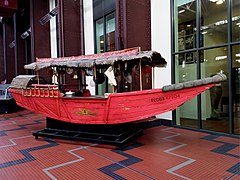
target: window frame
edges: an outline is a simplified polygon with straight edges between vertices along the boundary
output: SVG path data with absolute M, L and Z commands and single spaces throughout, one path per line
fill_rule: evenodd
M 232 47 L 235 45 L 239 45 L 240 41 L 232 41 L 232 21 L 233 13 L 232 0 L 226 0 L 227 5 L 227 9 L 228 31 L 227 29 L 228 34 L 228 38 L 227 43 L 226 43 L 215 45 L 204 47 L 200 47 L 200 36 L 201 30 L 200 32 L 201 4 L 201 0 L 196 0 L 196 25 L 196 48 L 190 49 L 191 50 L 176 51 L 175 48 L 175 44 L 177 40 L 175 38 L 175 19 L 174 13 L 175 7 L 175 1 L 177 0 L 171 0 L 170 4 L 171 14 L 171 38 L 172 36 L 171 43 L 171 61 L 172 67 L 171 65 L 172 80 L 171 78 L 172 83 L 176 83 L 175 62 L 175 56 L 179 54 L 186 53 L 191 53 L 196 52 L 197 54 L 197 79 L 201 79 L 200 53 L 201 51 L 223 47 L 227 47 L 228 49 L 228 71 L 229 75 L 228 79 L 229 93 L 229 130 L 228 134 L 234 135 L 234 128 L 233 105 L 233 93 L 232 84 L 233 86 L 232 77 Z M 198 123 L 198 128 L 196 129 L 207 131 L 211 131 L 209 130 L 203 129 L 202 125 L 201 108 L 201 95 L 199 95 L 198 97 L 197 95 Z M 174 110 L 172 114 L 173 120 L 172 125 L 174 126 L 178 126 L 182 127 L 184 126 L 178 125 L 176 123 L 176 110 Z

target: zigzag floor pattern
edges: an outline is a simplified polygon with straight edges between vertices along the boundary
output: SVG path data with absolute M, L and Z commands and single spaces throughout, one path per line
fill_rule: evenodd
M 9 180 L 15 180 L 50 179 L 55 180 L 102 179 L 117 179 L 121 180 L 130 179 L 143 179 L 176 180 L 185 179 L 189 180 L 193 179 L 206 180 L 222 179 L 226 180 L 230 179 L 235 180 L 240 179 L 240 146 L 239 139 L 186 130 L 161 126 L 144 130 L 144 134 L 121 150 L 114 146 L 95 144 L 86 142 L 43 139 L 36 140 L 32 135 L 32 131 L 45 128 L 45 117 L 26 110 L 20 110 L 14 113 L 0 115 L 0 179 Z

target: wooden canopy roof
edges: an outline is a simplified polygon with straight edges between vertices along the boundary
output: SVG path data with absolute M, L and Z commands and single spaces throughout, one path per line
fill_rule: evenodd
M 162 67 L 166 66 L 166 62 L 165 60 L 161 55 L 161 54 L 155 51 L 139 51 L 139 48 L 130 48 L 124 50 L 109 52 L 97 54 L 88 55 L 76 56 L 67 57 L 53 58 L 38 58 L 35 60 L 37 61 L 30 64 L 24 66 L 25 69 L 29 69 L 38 71 L 38 70 L 50 67 L 74 67 L 85 68 L 92 67 L 96 65 L 111 65 L 118 61 L 129 61 L 139 59 L 147 60 L 153 66 Z

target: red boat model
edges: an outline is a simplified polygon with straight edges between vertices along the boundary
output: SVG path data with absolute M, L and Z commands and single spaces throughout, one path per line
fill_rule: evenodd
M 174 110 L 185 102 L 205 91 L 221 81 L 227 80 L 225 74 L 217 74 L 215 76 L 199 80 L 190 81 L 182 83 L 164 86 L 163 88 L 157 89 L 140 90 L 131 92 L 111 93 L 106 96 L 100 96 L 90 95 L 86 89 L 83 89 L 83 93 L 79 96 L 67 92 L 63 93 L 59 87 L 59 84 L 46 84 L 34 83 L 33 79 L 38 78 L 38 75 L 20 75 L 12 80 L 10 92 L 15 99 L 18 105 L 35 112 L 54 119 L 66 122 L 82 124 L 117 124 L 142 120 L 169 111 Z M 140 63 L 147 64 L 151 67 L 158 67 L 165 66 L 166 62 L 157 51 L 140 51 L 137 47 L 125 50 L 92 55 L 57 58 L 42 58 L 31 64 L 25 66 L 26 69 L 39 70 L 46 68 L 68 68 L 81 69 L 85 70 L 88 68 L 93 68 L 93 75 L 96 79 L 96 69 L 103 67 L 111 67 L 114 69 L 118 63 L 132 63 L 136 62 Z

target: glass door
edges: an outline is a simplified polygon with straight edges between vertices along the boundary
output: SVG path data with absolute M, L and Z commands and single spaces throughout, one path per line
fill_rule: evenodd
M 234 46 L 233 47 L 232 56 L 233 70 L 232 68 L 233 80 L 233 120 L 234 118 L 233 124 L 234 130 L 233 128 L 234 134 L 240 134 L 240 45 L 236 45 Z
M 115 49 L 115 12 L 113 12 L 95 21 L 95 39 L 96 49 L 97 53 L 101 53 L 105 52 L 114 51 Z M 106 80 L 102 83 L 97 85 L 97 94 L 100 95 L 104 95 L 104 93 L 108 93 L 113 92 L 113 87 L 107 82 L 107 78 L 104 79 Z M 103 74 L 106 69 L 100 69 L 98 70 L 99 72 L 98 73 L 103 75 L 104 76 Z

